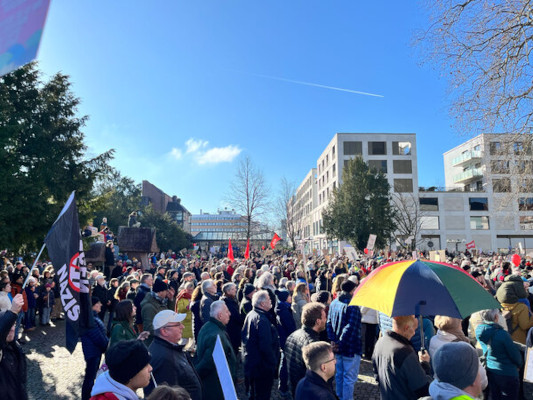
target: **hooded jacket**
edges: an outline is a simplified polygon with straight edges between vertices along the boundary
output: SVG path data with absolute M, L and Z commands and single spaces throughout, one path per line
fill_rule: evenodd
M 522 358 L 520 353 L 509 334 L 499 324 L 492 322 L 486 322 L 476 327 L 476 337 L 480 344 L 483 352 L 487 354 L 487 369 L 495 374 L 513 377 L 518 377 L 518 370 L 522 363 Z
M 496 296 L 497 300 L 501 303 L 517 303 L 519 298 L 527 298 L 527 293 L 521 276 L 515 275 L 508 275 L 502 285 L 497 289 Z
M 111 378 L 108 371 L 107 371 L 96 378 L 92 391 L 90 400 L 139 400 L 139 399 L 135 392 L 126 386 L 118 382 Z
M 473 397 L 472 397 L 462 390 L 448 383 L 437 381 L 439 380 L 435 380 L 430 384 L 429 391 L 432 400 L 473 400 Z
M 526 337 L 527 333 L 532 326 L 533 328 L 533 316 L 530 316 L 529 312 L 529 308 L 524 304 L 520 302 L 511 304 L 507 303 L 501 303 L 502 309 L 511 313 L 511 329 L 510 333 L 513 340 L 523 344 L 527 343 L 526 342 Z

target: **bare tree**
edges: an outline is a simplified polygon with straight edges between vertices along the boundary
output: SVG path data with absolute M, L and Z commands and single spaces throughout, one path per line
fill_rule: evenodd
M 443 73 L 449 81 L 452 100 L 451 112 L 456 120 L 458 130 L 474 135 L 485 132 L 510 133 L 527 136 L 526 140 L 531 141 L 533 109 L 533 68 L 530 62 L 530 54 L 533 48 L 533 7 L 530 1 L 522 0 L 507 1 L 491 0 L 452 0 L 448 1 L 427 1 L 430 21 L 429 28 L 417 36 L 417 44 L 423 55 L 424 61 L 433 63 L 442 69 Z
M 287 236 L 294 250 L 296 247 L 296 237 L 301 236 L 302 212 L 298 209 L 298 205 L 296 201 L 296 184 L 287 180 L 284 176 L 281 180 L 281 184 L 279 190 L 274 206 L 274 210 L 275 214 L 282 224 L 285 224 Z
M 424 214 L 421 210 L 418 198 L 411 193 L 409 194 L 393 193 L 392 198 L 393 206 L 396 211 L 394 214 L 394 221 L 396 225 L 396 235 L 400 238 L 407 244 L 411 250 L 414 250 L 421 241 L 420 234 L 422 228 Z
M 251 239 L 254 224 L 258 223 L 258 218 L 266 213 L 269 206 L 269 192 L 262 172 L 254 166 L 249 157 L 244 157 L 240 162 L 233 181 L 230 187 L 230 191 L 227 195 L 227 200 L 230 205 L 243 215 L 245 216 L 247 225 L 246 234 L 246 239 Z

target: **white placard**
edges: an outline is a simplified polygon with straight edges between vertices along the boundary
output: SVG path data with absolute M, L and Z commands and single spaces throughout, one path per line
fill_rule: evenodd
M 217 337 L 216 343 L 213 352 L 213 358 L 217 371 L 219 379 L 223 392 L 225 400 L 238 400 L 235 388 L 231 374 L 224 351 L 221 342 L 219 335 Z
M 367 249 L 369 250 L 373 250 L 374 248 L 375 243 L 377 236 L 374 234 L 370 234 L 369 237 L 367 244 Z

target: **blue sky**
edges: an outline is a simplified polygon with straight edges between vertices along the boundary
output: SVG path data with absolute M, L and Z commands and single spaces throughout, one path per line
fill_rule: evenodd
M 278 189 L 281 177 L 300 183 L 336 132 L 364 132 L 417 133 L 419 184 L 427 186 L 444 184 L 442 153 L 465 140 L 451 126 L 446 93 L 447 84 L 431 66 L 421 66 L 413 40 L 414 33 L 427 23 L 420 2 L 362 1 L 168 1 L 90 1 L 52 0 L 38 58 L 42 70 L 47 76 L 59 71 L 71 76 L 74 92 L 82 101 L 79 112 L 90 117 L 84 131 L 92 155 L 116 148 L 115 168 L 139 182 L 145 178 L 171 195 L 178 195 L 189 210 L 196 214 L 200 210 L 215 212 L 221 206 L 240 157 L 249 156 L 264 172 L 273 193 Z M 287 80 L 299 81 L 382 95 L 378 97 L 293 83 Z

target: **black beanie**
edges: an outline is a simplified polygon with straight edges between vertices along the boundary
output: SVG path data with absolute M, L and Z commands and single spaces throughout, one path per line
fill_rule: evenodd
M 288 290 L 277 290 L 276 292 L 277 298 L 278 298 L 280 302 L 286 302 L 290 294 Z
M 255 288 L 252 284 L 248 283 L 244 285 L 244 295 L 246 296 L 253 292 L 255 289 Z
M 92 306 L 93 306 L 99 302 L 101 302 L 100 299 L 96 296 L 92 296 L 91 298 L 91 302 Z
M 168 290 L 168 285 L 164 281 L 160 279 L 156 279 L 154 282 L 152 290 L 154 293 L 158 293 L 163 291 Z
M 342 282 L 341 286 L 341 290 L 346 293 L 350 293 L 356 286 L 356 284 L 350 280 L 346 280 Z
M 105 360 L 106 358 L 106 364 L 109 369 L 109 373 L 112 379 L 124 385 L 142 370 L 150 362 L 151 357 L 145 345 L 139 340 L 127 340 L 118 342 L 107 350 Z

